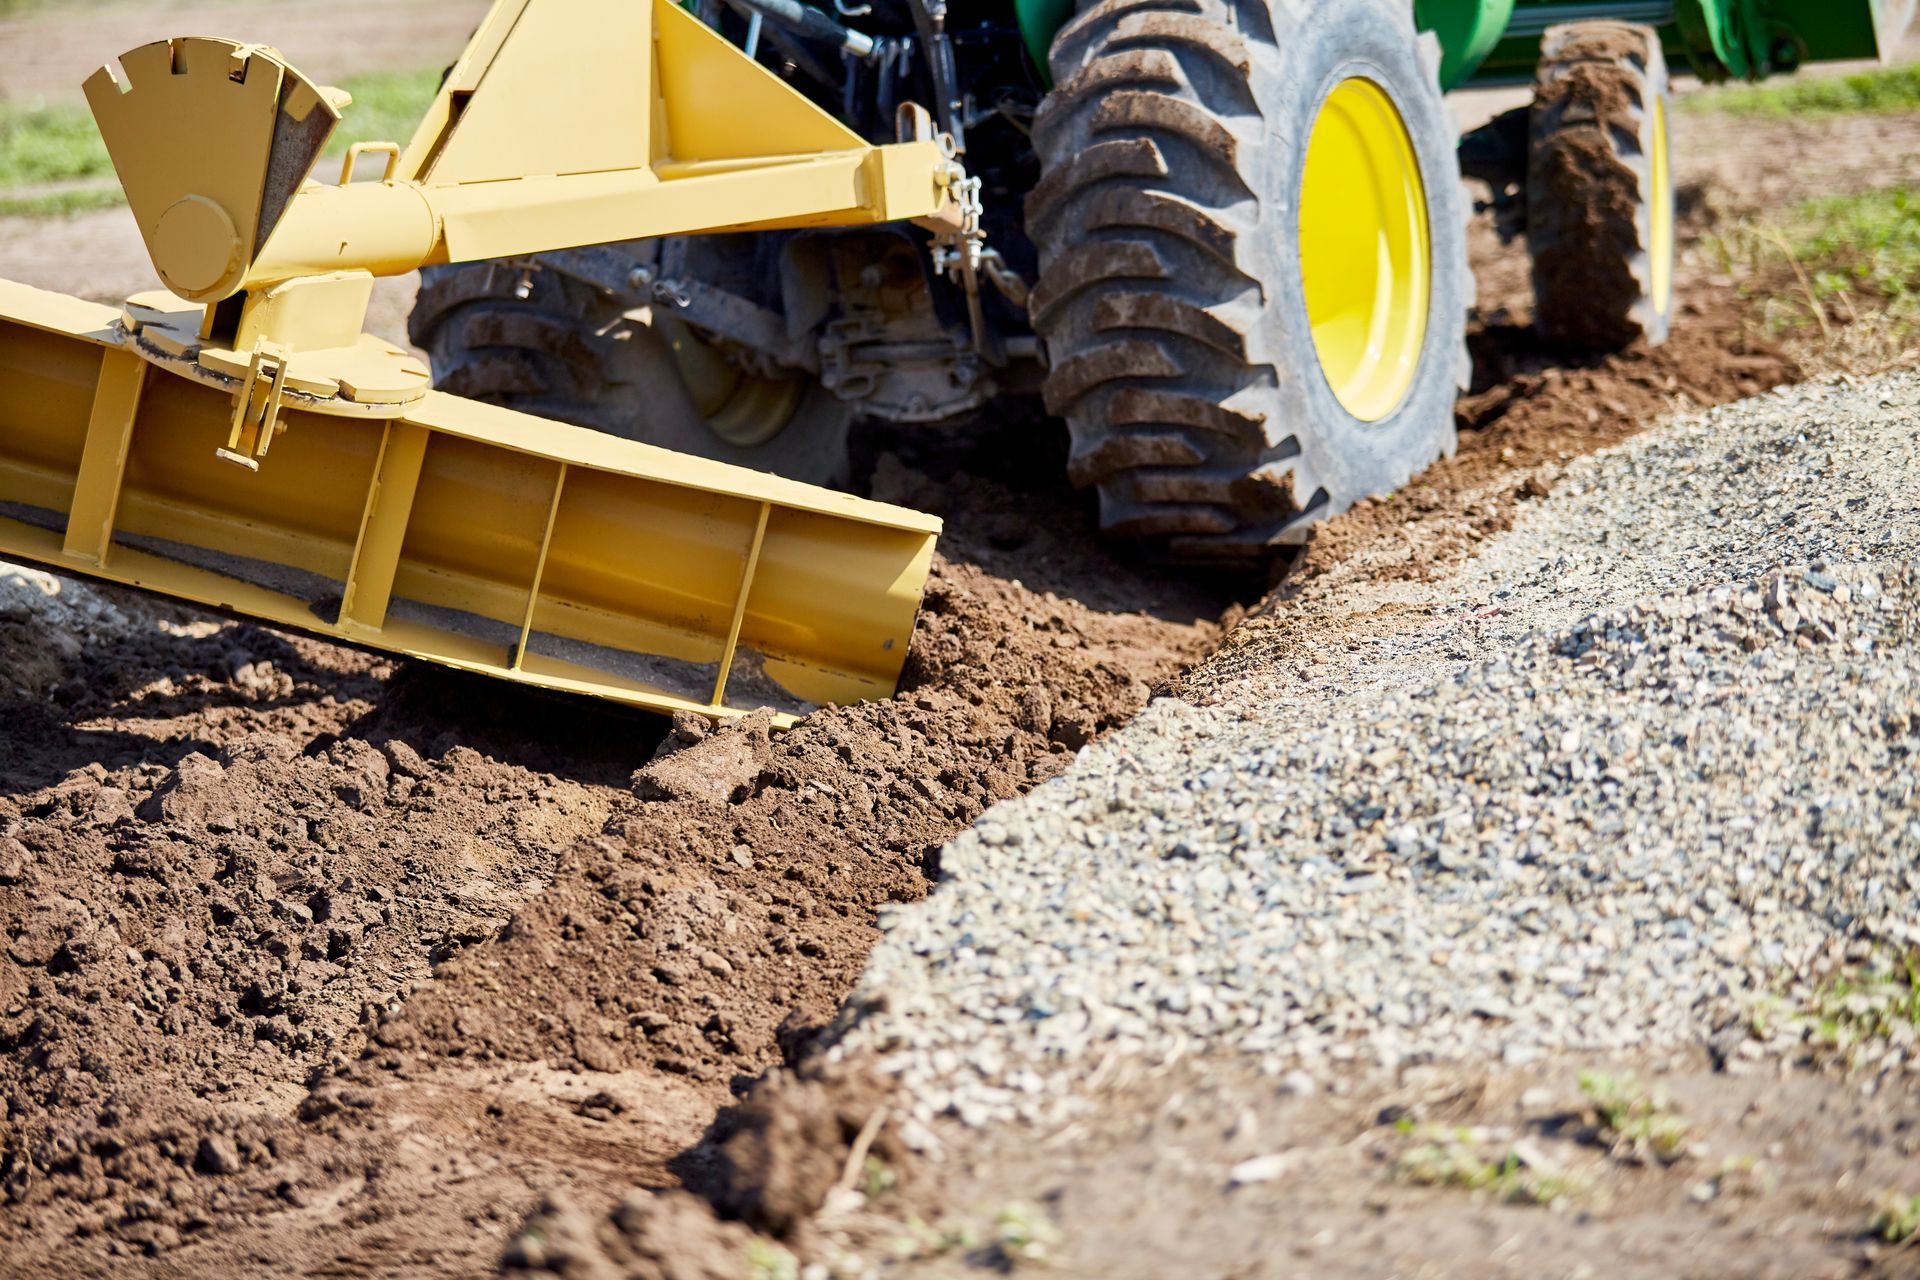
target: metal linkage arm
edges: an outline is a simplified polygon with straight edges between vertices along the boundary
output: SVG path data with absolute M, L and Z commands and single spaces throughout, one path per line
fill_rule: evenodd
M 88 79 L 87 93 L 153 260 L 168 288 L 204 304 L 305 276 L 355 270 L 394 275 L 431 262 L 476 260 L 665 234 L 906 220 L 958 220 L 950 208 L 954 166 L 934 140 L 871 145 L 668 0 L 616 4 L 593 0 L 500 0 L 449 74 L 418 131 L 383 180 L 334 187 L 306 181 L 348 95 L 313 85 L 267 47 L 195 36 L 141 47 Z

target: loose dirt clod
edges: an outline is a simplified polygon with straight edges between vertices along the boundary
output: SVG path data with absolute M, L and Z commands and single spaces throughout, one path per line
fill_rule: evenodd
M 740 1225 L 718 1222 L 708 1204 L 685 1192 L 653 1193 L 634 1191 L 606 1216 L 589 1215 L 558 1194 L 544 1199 L 503 1255 L 501 1274 L 507 1277 L 558 1275 L 580 1280 L 737 1280 L 747 1272 L 751 1234 Z
M 877 1079 L 814 1063 L 800 1072 L 775 1072 L 755 1087 L 746 1102 L 723 1117 L 714 1185 L 700 1189 L 725 1213 L 776 1235 L 787 1235 L 824 1205 L 829 1194 L 841 1181 L 853 1156 L 878 1160 L 897 1176 L 909 1153 L 886 1126 L 888 1089 Z

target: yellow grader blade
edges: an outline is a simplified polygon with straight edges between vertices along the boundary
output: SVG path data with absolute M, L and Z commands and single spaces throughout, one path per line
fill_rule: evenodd
M 159 370 L 132 351 L 127 315 L 115 309 L 0 281 L 0 552 L 359 644 L 543 687 L 586 693 L 659 710 L 728 715 L 770 704 L 787 720 L 814 704 L 889 695 L 905 655 L 939 522 L 929 516 L 433 392 L 396 418 L 322 418 L 289 408 L 289 429 L 257 472 L 216 459 L 233 410 L 227 393 Z
M 889 695 L 905 655 L 939 523 L 933 517 L 433 392 L 397 418 L 317 418 L 291 408 L 289 428 L 258 472 L 236 468 L 215 457 L 233 416 L 228 394 L 160 371 L 132 351 L 126 316 L 115 309 L 0 281 L 0 553 L 151 590 L 299 629 L 504 678 L 653 708 L 727 715 L 771 704 L 787 719 L 814 704 Z
M 311 83 L 268 47 L 194 36 L 140 47 L 88 79 L 87 95 L 166 293 L 140 295 L 118 310 L 0 281 L 0 553 L 125 583 L 291 627 L 528 684 L 719 717 L 772 705 L 783 724 L 815 704 L 889 695 L 903 664 L 940 523 L 932 517 L 432 392 L 418 359 L 361 331 L 374 275 L 665 233 L 916 220 L 950 244 L 978 233 L 950 147 L 924 135 L 876 146 L 849 131 L 669 1 L 497 0 L 409 145 L 371 144 L 390 158 L 381 180 L 332 184 L 308 178 L 349 96 Z

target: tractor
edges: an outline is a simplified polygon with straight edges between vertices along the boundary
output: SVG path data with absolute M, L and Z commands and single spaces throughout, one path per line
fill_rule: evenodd
M 310 81 L 271 47 L 198 35 L 142 45 L 87 79 L 86 95 L 163 288 L 113 308 L 0 280 L 0 552 L 351 643 L 549 689 L 720 719 L 771 707 L 779 726 L 821 704 L 889 695 L 901 675 L 941 522 L 839 491 L 856 417 L 942 431 L 1035 401 L 1068 425 L 1070 478 L 1097 491 L 1103 531 L 1143 556 L 1214 572 L 1257 572 L 1355 500 L 1390 490 L 1452 448 L 1471 294 L 1463 172 L 1483 184 L 1498 226 L 1532 251 L 1539 327 L 1556 343 L 1603 348 L 1664 338 L 1673 313 L 1674 195 L 1668 148 L 1668 58 L 1711 80 L 1881 53 L 1905 25 L 1914 0 L 977 0 L 827 0 L 496 0 L 407 143 L 355 143 L 334 182 L 313 175 L 351 95 Z M 374 278 L 418 271 L 423 279 L 410 328 L 430 360 L 362 331 Z M 1531 80 L 1532 104 L 1456 139 L 1445 90 Z
M 1483 183 L 1502 235 L 1526 239 L 1542 334 L 1565 347 L 1602 351 L 1665 338 L 1673 306 L 1674 196 L 1668 145 L 1669 58 L 1706 80 L 1765 77 L 1815 60 L 1875 56 L 1903 29 L 1912 5 L 1811 0 L 1415 0 L 1250 3 L 1233 0 L 879 0 L 827 10 L 783 0 L 699 0 L 696 16 L 866 138 L 889 141 L 924 114 L 977 182 L 984 238 L 976 262 L 944 258 L 908 225 L 670 237 L 427 270 L 409 331 L 446 390 L 820 484 L 845 480 L 849 426 L 858 418 L 947 430 L 1007 410 L 1007 397 L 1037 396 L 1069 428 L 1071 480 L 1097 491 L 1102 531 L 1155 559 L 1228 569 L 1257 566 L 1359 498 L 1392 490 L 1454 445 L 1453 401 L 1469 374 L 1463 330 L 1472 295 L 1461 172 Z M 1457 140 L 1441 94 L 1459 86 L 1532 82 L 1534 101 Z

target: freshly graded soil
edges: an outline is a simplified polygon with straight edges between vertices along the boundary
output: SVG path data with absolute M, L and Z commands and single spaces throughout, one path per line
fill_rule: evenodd
M 935 568 L 900 697 L 821 712 L 784 735 L 755 718 L 716 731 L 539 696 L 114 594 L 130 626 L 57 649 L 25 614 L 6 620 L 24 667 L 0 709 L 0 940 L 0 1245 L 14 1266 L 111 1269 L 121 1255 L 159 1254 L 168 1269 L 220 1273 L 341 1266 L 427 1274 L 484 1272 L 541 1193 L 570 1183 L 601 1208 L 629 1186 L 698 1178 L 716 1159 L 692 1148 L 737 1089 L 799 1051 L 833 1013 L 863 966 L 878 908 L 924 894 L 936 849 L 987 806 L 1049 777 L 1088 739 L 1123 721 L 1216 639 L 1221 597 L 1135 573 L 1096 549 L 1070 497 L 959 475 L 935 482 L 881 458 L 874 489 L 947 514 L 954 529 Z M 1044 588 L 1089 581 L 1091 604 Z M 1018 531 L 993 513 L 1027 512 Z

